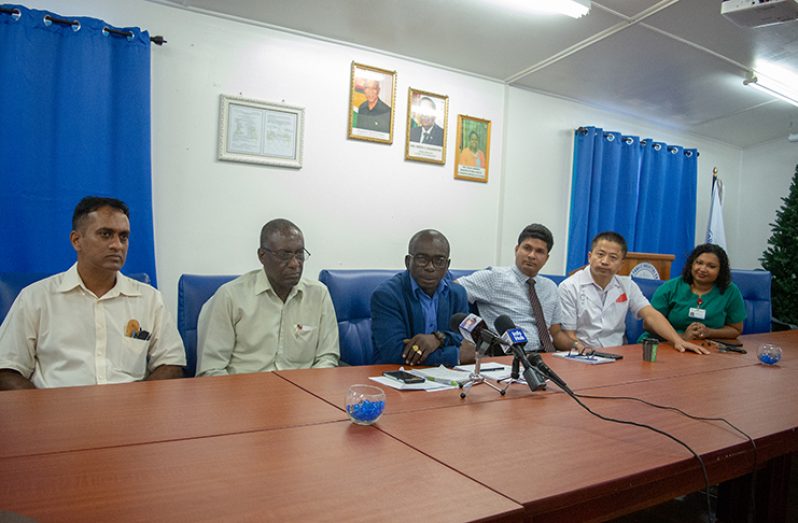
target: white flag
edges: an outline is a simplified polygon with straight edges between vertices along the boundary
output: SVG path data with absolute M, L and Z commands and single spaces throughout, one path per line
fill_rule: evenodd
M 726 240 L 722 209 L 722 194 L 723 190 L 721 180 L 716 177 L 713 179 L 712 198 L 706 235 L 706 243 L 713 243 L 719 245 L 725 250 L 726 248 Z

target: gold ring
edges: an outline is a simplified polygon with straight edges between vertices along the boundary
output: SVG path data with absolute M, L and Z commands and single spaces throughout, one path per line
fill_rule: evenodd
M 420 354 L 423 352 L 418 345 L 414 345 L 410 348 L 414 351 Z

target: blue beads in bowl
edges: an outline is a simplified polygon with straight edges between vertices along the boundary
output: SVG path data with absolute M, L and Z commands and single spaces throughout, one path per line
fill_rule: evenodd
M 368 385 L 353 385 L 348 388 L 346 399 L 346 411 L 353 423 L 363 425 L 369 425 L 377 421 L 383 413 L 385 406 L 385 395 L 381 388 Z
M 776 365 L 782 357 L 782 350 L 780 346 L 769 344 L 764 344 L 757 350 L 757 356 L 759 361 L 767 365 Z

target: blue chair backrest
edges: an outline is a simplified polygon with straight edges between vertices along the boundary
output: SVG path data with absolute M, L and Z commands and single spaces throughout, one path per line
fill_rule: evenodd
M 322 270 L 319 275 L 319 280 L 328 288 L 334 306 L 339 327 L 339 342 L 342 361 L 350 365 L 368 365 L 374 363 L 374 351 L 371 338 L 371 320 L 370 301 L 373 291 L 382 283 L 401 271 L 381 269 L 362 269 L 358 270 Z
M 232 275 L 197 275 L 185 274 L 180 277 L 178 284 L 178 303 L 177 326 L 185 347 L 187 364 L 184 372 L 186 376 L 192 377 L 196 374 L 197 354 L 197 327 L 198 317 L 203 305 L 216 291 L 221 285 L 237 277 Z
M 4 320 L 14 301 L 21 290 L 29 285 L 52 275 L 47 273 L 35 273 L 10 272 L 6 273 L 0 273 L 0 324 Z M 150 284 L 151 281 L 149 275 L 145 273 L 136 273 L 132 274 L 127 274 L 127 276 L 143 283 Z
M 746 306 L 746 319 L 744 323 L 743 334 L 749 334 L 771 332 L 772 311 L 771 290 L 771 273 L 767 271 L 743 270 L 732 270 L 732 280 L 739 287 Z

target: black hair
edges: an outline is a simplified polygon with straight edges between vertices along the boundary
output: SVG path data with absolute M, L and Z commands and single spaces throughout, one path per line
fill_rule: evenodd
M 89 214 L 102 207 L 110 207 L 119 211 L 129 218 L 129 208 L 124 202 L 118 199 L 105 197 L 93 196 L 86 196 L 79 201 L 74 210 L 72 218 L 72 230 L 77 231 L 87 216 Z
M 628 247 L 626 241 L 622 235 L 614 231 L 604 231 L 597 234 L 593 239 L 591 243 L 591 250 L 593 250 L 599 241 L 604 240 L 616 243 L 621 246 L 622 254 L 625 257 L 628 252 Z
M 731 273 L 729 260 L 727 254 L 723 248 L 716 244 L 704 243 L 695 247 L 688 257 L 683 268 L 682 277 L 683 281 L 691 285 L 693 284 L 692 266 L 695 261 L 701 254 L 710 253 L 716 255 L 720 263 L 718 275 L 715 283 L 722 294 L 731 283 Z
M 548 252 L 550 252 L 554 243 L 553 236 L 550 230 L 542 224 L 530 224 L 523 229 L 518 238 L 518 246 L 525 240 L 529 238 L 538 239 L 546 243 Z

